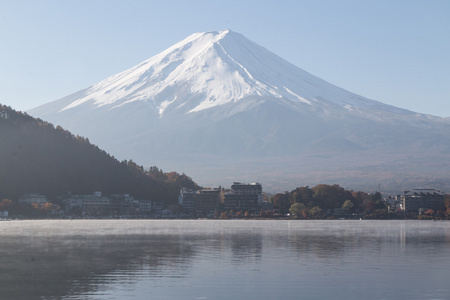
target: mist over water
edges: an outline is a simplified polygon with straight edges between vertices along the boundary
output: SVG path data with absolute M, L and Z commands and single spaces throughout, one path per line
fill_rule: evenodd
M 87 221 L 22 221 L 0 222 L 0 299 L 448 299 L 450 288 L 448 284 L 448 266 L 450 262 L 450 222 L 404 221 L 252 221 L 172 220 L 168 221 L 91 220 Z

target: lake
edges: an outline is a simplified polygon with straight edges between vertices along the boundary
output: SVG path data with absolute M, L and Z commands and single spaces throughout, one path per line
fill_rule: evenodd
M 54 220 L 48 221 L 0 221 L 0 299 L 241 299 L 450 299 L 449 271 L 450 263 L 450 221 L 319 221 L 285 220 L 281 221 L 225 220 Z

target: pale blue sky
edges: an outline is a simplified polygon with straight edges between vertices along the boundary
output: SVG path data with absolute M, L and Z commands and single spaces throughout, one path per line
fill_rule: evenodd
M 301 68 L 333 84 L 369 98 L 418 112 L 450 117 L 450 0 L 379 0 L 375 1 L 353 0 L 238 1 L 232 0 L 223 1 L 201 0 L 193 1 L 93 0 L 89 1 L 33 0 L 0 0 L 0 102 L 19 110 L 26 110 L 57 99 L 87 87 L 109 76 L 129 68 L 158 53 L 195 32 L 230 29 L 241 34 Z

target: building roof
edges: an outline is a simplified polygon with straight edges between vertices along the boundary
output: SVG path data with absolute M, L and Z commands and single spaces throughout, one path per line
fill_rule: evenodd
M 404 191 L 404 195 L 407 196 L 417 196 L 432 195 L 437 196 L 435 195 L 444 196 L 445 194 L 445 193 L 439 190 L 431 189 L 414 189 L 410 191 Z

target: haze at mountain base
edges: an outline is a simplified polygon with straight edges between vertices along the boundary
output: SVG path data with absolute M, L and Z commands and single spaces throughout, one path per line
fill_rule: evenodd
M 380 184 L 386 189 L 399 192 L 414 185 L 438 187 L 445 190 L 449 178 L 448 167 L 450 144 L 448 134 L 450 127 L 449 120 L 404 110 L 359 96 L 328 83 L 291 64 L 235 32 L 227 30 L 218 32 L 196 33 L 159 54 L 136 66 L 76 93 L 29 111 L 30 114 L 64 127 L 74 133 L 84 136 L 119 159 L 131 159 L 144 166 L 157 165 L 163 169 L 186 171 L 202 186 L 228 184 L 231 180 L 260 181 L 273 190 L 291 189 L 301 185 L 325 183 L 336 183 L 355 189 L 376 190 Z

